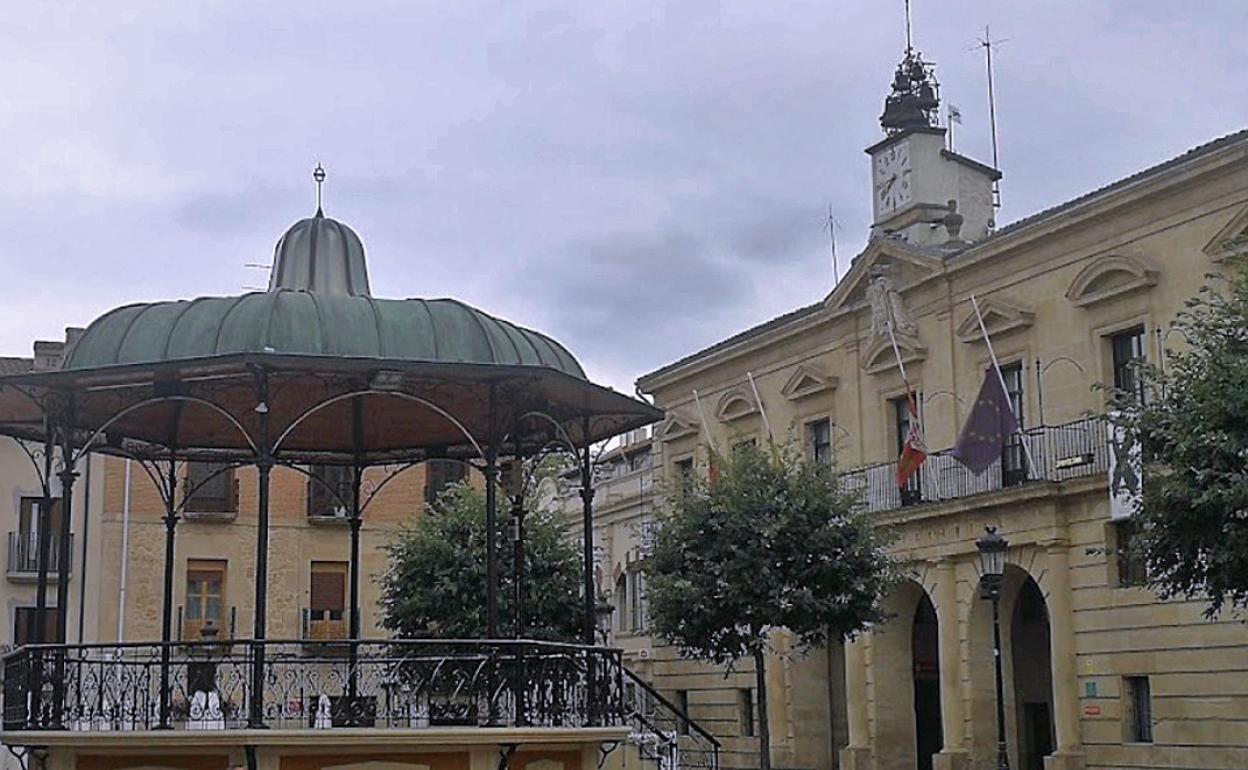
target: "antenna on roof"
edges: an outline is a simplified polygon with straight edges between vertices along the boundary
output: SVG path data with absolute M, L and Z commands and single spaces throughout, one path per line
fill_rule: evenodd
M 906 51 L 909 52 L 912 50 L 912 31 L 911 8 L 910 0 L 905 0 L 905 16 L 906 38 Z
M 839 267 L 836 244 L 836 229 L 840 226 L 838 221 L 834 217 L 832 205 L 829 202 L 827 218 L 824 225 L 824 229 L 828 231 L 830 235 L 831 247 L 831 254 L 833 262 L 834 272 L 834 289 L 839 283 Z
M 1007 41 L 1003 40 L 993 40 L 990 35 L 988 26 L 986 24 L 983 39 L 978 42 L 980 47 L 985 51 L 987 76 L 993 167 L 999 170 L 1000 166 L 999 159 L 996 116 L 995 107 L 994 77 L 992 57 L 993 47 Z M 1001 197 L 999 180 L 994 180 L 993 185 L 993 208 L 1001 208 Z

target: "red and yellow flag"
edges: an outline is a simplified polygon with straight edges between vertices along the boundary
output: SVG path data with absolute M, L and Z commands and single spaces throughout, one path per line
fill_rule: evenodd
M 921 467 L 927 456 L 927 449 L 921 428 L 915 395 L 912 391 L 908 391 L 908 406 L 910 415 L 908 432 L 902 452 L 897 464 L 897 482 L 899 487 L 905 487 L 913 474 Z

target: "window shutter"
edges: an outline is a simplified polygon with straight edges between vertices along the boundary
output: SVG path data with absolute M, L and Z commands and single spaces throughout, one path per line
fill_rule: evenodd
M 337 571 L 313 571 L 311 577 L 311 598 L 310 609 L 314 611 L 324 611 L 343 610 L 345 606 L 345 573 Z

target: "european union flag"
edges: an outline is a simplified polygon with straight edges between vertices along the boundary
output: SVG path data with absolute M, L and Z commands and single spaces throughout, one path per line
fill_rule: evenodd
M 964 425 L 951 455 L 976 475 L 980 474 L 1001 456 L 1007 439 L 1018 432 L 1018 425 L 996 369 L 990 369 L 986 375 L 974 405 Z

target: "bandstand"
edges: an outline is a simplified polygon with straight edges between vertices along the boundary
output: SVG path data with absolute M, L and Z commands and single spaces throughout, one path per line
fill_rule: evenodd
M 0 433 L 19 441 L 39 472 L 44 500 L 38 545 L 37 635 L 46 632 L 45 613 L 67 613 L 68 601 L 49 607 L 52 535 L 47 517 L 55 494 L 69 510 L 80 464 L 90 452 L 137 461 L 161 493 L 165 529 L 160 640 L 78 645 L 42 642 L 13 651 L 4 660 L 3 742 L 24 758 L 58 756 L 64 768 L 91 751 L 220 752 L 234 762 L 282 764 L 281 751 L 307 752 L 330 744 L 449 750 L 463 745 L 596 747 L 627 736 L 624 669 L 618 651 L 595 645 L 591 445 L 661 418 L 655 407 L 590 382 L 572 354 L 552 339 L 450 299 L 379 299 L 371 296 L 362 243 L 350 228 L 324 215 L 319 206 L 315 216 L 298 222 L 279 240 L 267 292 L 130 305 L 108 312 L 89 325 L 58 370 L 0 378 Z M 372 498 L 396 473 L 431 459 L 457 459 L 478 468 L 486 480 L 487 531 L 496 532 L 505 467 L 555 449 L 574 456 L 580 469 L 584 522 L 584 614 L 580 644 L 563 644 L 499 638 L 499 542 L 487 538 L 486 594 L 476 608 L 485 615 L 486 640 L 360 638 L 360 526 Z M 334 487 L 349 523 L 348 640 L 320 645 L 268 637 L 266 621 L 270 542 L 270 474 L 280 465 L 316 478 L 314 468 L 339 466 L 351 481 L 349 493 Z M 254 618 L 250 639 L 179 641 L 172 634 L 178 525 L 194 489 L 178 492 L 185 462 L 212 462 L 219 472 L 253 466 L 257 477 Z M 381 483 L 364 484 L 365 469 L 385 468 Z M 58 594 L 65 596 L 67 570 L 58 570 Z M 60 537 L 61 563 L 67 563 L 68 537 Z

